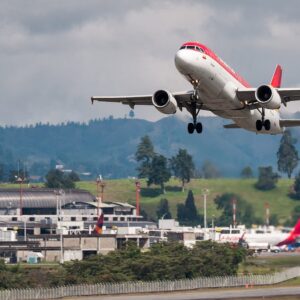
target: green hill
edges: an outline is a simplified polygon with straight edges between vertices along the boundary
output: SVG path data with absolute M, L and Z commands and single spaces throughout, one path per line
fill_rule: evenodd
M 256 217 L 264 218 L 264 206 L 267 201 L 270 205 L 270 213 L 278 215 L 279 220 L 282 224 L 288 219 L 296 205 L 300 205 L 300 201 L 290 199 L 288 195 L 290 188 L 293 184 L 293 180 L 283 179 L 279 180 L 277 186 L 274 190 L 261 192 L 254 188 L 255 179 L 249 179 L 245 180 L 237 179 L 193 179 L 186 187 L 186 191 L 182 192 L 180 186 L 180 182 L 174 178 L 166 184 L 166 194 L 161 194 L 159 187 L 155 187 L 147 188 L 145 181 L 142 181 L 141 201 L 141 205 L 151 217 L 156 217 L 156 208 L 161 198 L 165 198 L 169 200 L 172 215 L 176 217 L 176 205 L 185 201 L 187 195 L 188 189 L 192 189 L 194 194 L 196 205 L 200 213 L 203 213 L 203 202 L 202 189 L 209 188 L 209 193 L 207 206 L 208 222 L 210 222 L 213 215 L 217 217 L 220 213 L 216 208 L 213 201 L 216 196 L 226 192 L 239 194 L 240 196 L 253 205 Z M 115 180 L 107 180 L 104 192 L 104 201 L 115 201 L 135 203 L 135 179 L 117 179 Z M 76 187 L 88 190 L 92 193 L 96 195 L 96 182 L 79 182 Z

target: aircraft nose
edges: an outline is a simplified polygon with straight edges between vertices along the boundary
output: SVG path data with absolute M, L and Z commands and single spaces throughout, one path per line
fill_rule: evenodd
M 188 63 L 188 57 L 185 49 L 184 49 L 177 51 L 177 52 L 175 56 L 175 65 L 178 70 L 178 71 L 182 72 L 187 65 Z

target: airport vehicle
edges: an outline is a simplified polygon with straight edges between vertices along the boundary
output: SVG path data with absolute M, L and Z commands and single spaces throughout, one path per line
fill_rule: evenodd
M 210 111 L 216 115 L 226 119 L 230 119 L 234 122 L 223 126 L 228 129 L 241 128 L 257 133 L 272 134 L 279 134 L 283 132 L 286 127 L 300 126 L 300 120 L 284 119 L 280 118 L 279 110 L 282 105 L 286 106 L 288 102 L 300 100 L 300 88 L 281 88 L 282 68 L 278 64 L 271 81 L 269 84 L 263 84 L 256 88 L 252 88 L 244 79 L 233 70 L 211 50 L 204 45 L 197 42 L 187 42 L 182 45 L 175 55 L 175 64 L 178 71 L 190 82 L 193 87 L 191 91 L 177 92 L 173 92 L 163 89 L 155 91 L 153 95 L 119 96 L 95 96 L 91 97 L 92 103 L 96 101 L 120 103 L 129 105 L 133 110 L 136 105 L 152 105 L 160 112 L 164 114 L 174 114 L 178 109 L 182 111 L 184 108 L 191 114 L 193 121 L 187 125 L 187 129 L 190 134 L 196 132 L 201 133 L 203 129 L 202 123 L 197 121 L 198 115 L 201 110 Z

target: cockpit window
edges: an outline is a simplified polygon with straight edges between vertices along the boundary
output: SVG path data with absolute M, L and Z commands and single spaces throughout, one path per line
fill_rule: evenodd
M 204 50 L 196 46 L 197 47 L 195 47 L 197 51 L 202 52 L 204 52 Z
M 180 50 L 185 49 L 187 49 L 196 50 L 196 51 L 204 53 L 204 50 L 201 48 L 197 46 L 189 45 L 184 45 L 180 47 Z

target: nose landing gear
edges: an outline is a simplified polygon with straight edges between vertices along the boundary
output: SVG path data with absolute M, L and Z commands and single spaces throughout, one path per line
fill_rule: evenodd
M 264 127 L 266 131 L 269 131 L 271 128 L 271 124 L 270 120 L 266 119 L 265 121 L 265 108 L 262 108 L 262 113 L 261 111 L 262 118 L 261 120 L 257 120 L 256 123 L 256 129 L 257 131 L 261 131 L 263 128 Z
M 191 105 L 188 108 L 189 111 L 192 115 L 193 119 L 193 123 L 188 123 L 187 130 L 188 128 L 188 133 L 191 134 L 196 130 L 197 133 L 202 133 L 203 129 L 202 123 L 201 122 L 197 122 L 197 117 L 200 111 L 200 107 L 198 110 L 197 107 L 197 102 L 196 104 L 197 95 L 195 94 L 194 93 L 191 97 L 192 103 L 191 101 Z

